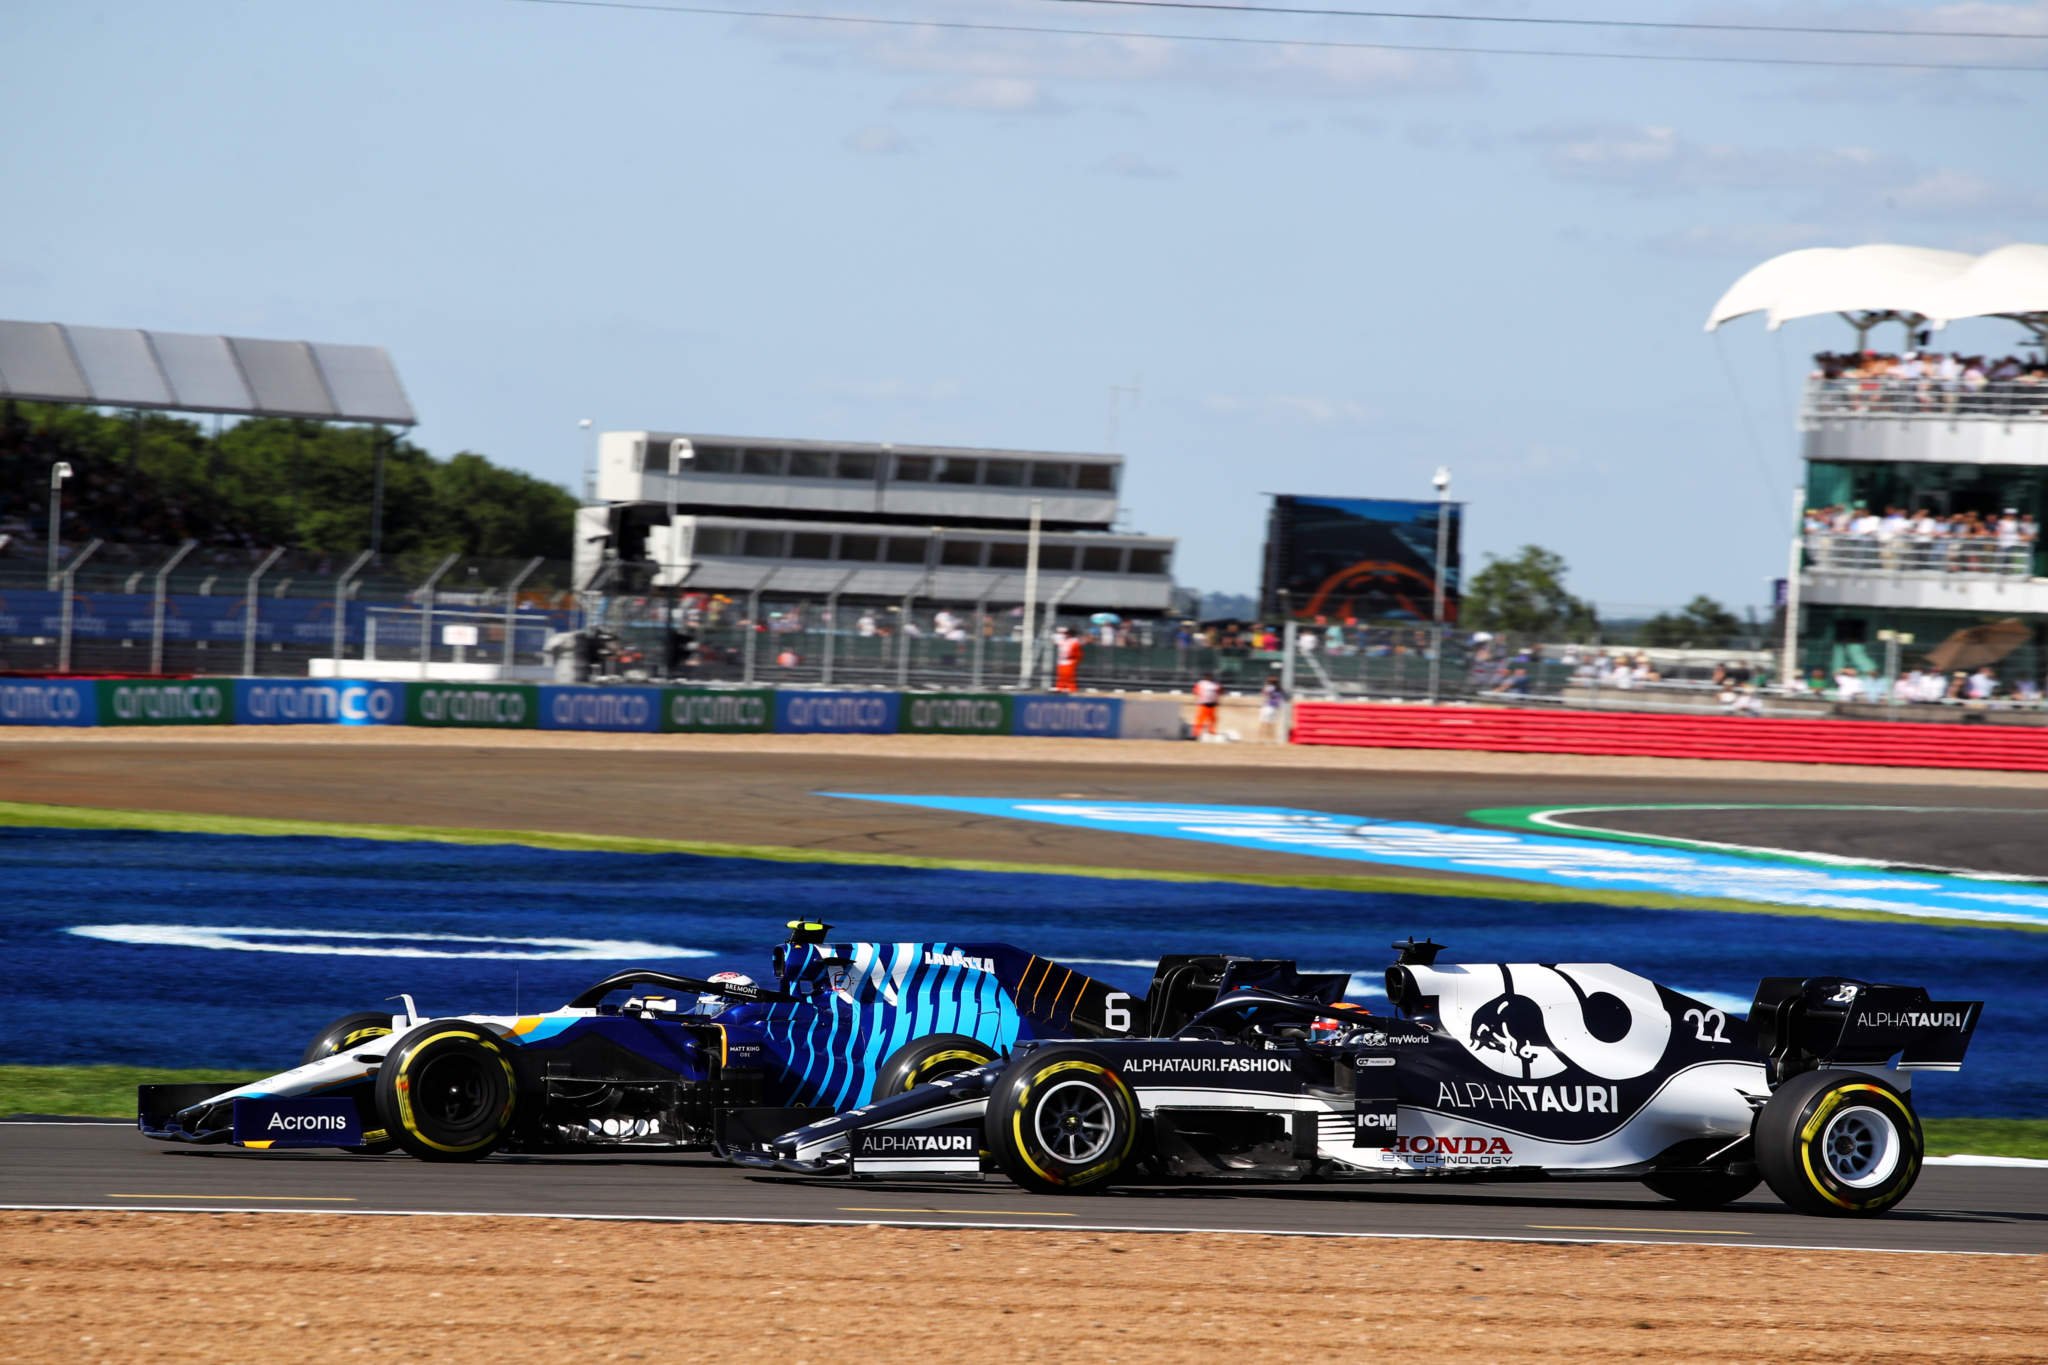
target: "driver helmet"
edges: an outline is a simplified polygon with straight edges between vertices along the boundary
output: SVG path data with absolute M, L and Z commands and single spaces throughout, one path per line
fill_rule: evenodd
M 722 1012 L 731 1002 L 722 994 L 704 993 L 698 997 L 695 1013 L 702 1016 L 715 1016 Z M 743 973 L 732 971 L 721 971 L 705 979 L 714 984 L 732 984 L 752 987 L 756 984 L 751 977 Z

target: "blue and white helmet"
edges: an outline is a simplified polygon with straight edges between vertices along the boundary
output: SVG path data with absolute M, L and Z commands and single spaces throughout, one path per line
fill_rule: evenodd
M 716 1016 L 733 1002 L 722 994 L 704 993 L 698 997 L 695 1013 L 701 1016 Z M 757 983 L 747 974 L 731 971 L 721 971 L 705 979 L 713 984 L 728 984 L 752 987 Z

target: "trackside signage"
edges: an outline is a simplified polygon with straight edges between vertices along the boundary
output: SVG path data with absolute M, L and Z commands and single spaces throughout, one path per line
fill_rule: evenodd
M 233 1104 L 233 1141 L 238 1144 L 274 1147 L 335 1147 L 363 1145 L 362 1127 L 355 1102 L 348 1098 L 280 1098 L 236 1099 Z
M 1024 736 L 1120 738 L 1121 699 L 1028 696 L 1016 699 L 1014 734 Z
M 337 724 L 342 725 L 399 725 L 406 721 L 403 685 L 355 680 L 268 680 L 243 678 L 235 681 L 234 722 L 243 725 Z
M 775 730 L 779 733 L 895 733 L 898 727 L 900 694 L 884 692 L 777 691 L 775 695 Z
M 100 680 L 94 684 L 98 693 L 98 724 L 112 726 L 155 726 L 224 725 L 234 723 L 233 679 L 198 679 L 171 681 Z
M 93 683 L 67 680 L 24 681 L 0 681 L 0 725 L 41 726 L 95 726 L 98 722 L 97 693 Z
M 904 733 L 925 733 L 1010 735 L 1013 724 L 1013 699 L 997 694 L 938 693 L 903 694 L 899 712 L 900 731 Z
M 406 683 L 406 724 L 420 726 L 470 728 L 538 728 L 540 708 L 537 687 L 520 684 L 455 684 Z
M 765 733 L 774 730 L 776 714 L 775 695 L 770 689 L 725 690 L 721 689 L 685 688 L 665 690 L 660 716 L 660 728 L 666 732 L 709 733 Z
M 643 687 L 605 687 L 545 686 L 539 687 L 539 728 L 546 730 L 653 732 L 661 729 L 662 689 Z

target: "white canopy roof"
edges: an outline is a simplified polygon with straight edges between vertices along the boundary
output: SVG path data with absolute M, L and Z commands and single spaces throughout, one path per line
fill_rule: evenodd
M 2048 246 L 2020 244 L 1981 255 L 1897 245 L 1802 249 L 1771 258 L 1745 274 L 1714 305 L 1705 324 L 1708 332 L 1735 318 L 1759 311 L 1767 313 L 1767 328 L 1774 330 L 1787 320 L 1827 313 L 1891 313 L 1920 316 L 1939 324 L 1956 318 L 2048 312 Z

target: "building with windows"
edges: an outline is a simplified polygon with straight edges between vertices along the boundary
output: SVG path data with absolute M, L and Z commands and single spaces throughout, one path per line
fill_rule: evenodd
M 1034 512 L 1038 522 L 1036 601 L 1064 612 L 1160 613 L 1172 609 L 1174 539 L 1117 532 L 1121 456 L 796 440 L 650 431 L 609 431 L 598 438 L 594 504 L 579 511 L 578 580 L 605 591 L 608 575 L 644 576 L 652 585 L 698 591 L 1006 605 L 1024 601 Z
M 1854 350 L 1816 356 L 1797 421 L 1805 467 L 1804 519 L 1788 599 L 1787 657 L 1802 671 L 1854 668 L 1868 678 L 1890 673 L 1886 637 L 1911 634 L 1898 666 L 1910 667 L 1959 630 L 2013 620 L 2027 628 L 1998 631 L 2004 650 L 1988 647 L 1968 656 L 1998 669 L 2003 697 L 2039 685 L 2048 654 L 2048 567 L 2039 530 L 2048 519 L 2048 372 L 2041 353 L 2048 338 L 2048 246 L 2016 244 L 1980 256 L 1893 245 L 1795 251 L 1763 263 L 1738 280 L 1709 315 L 1708 329 L 1752 312 L 1765 312 L 1768 325 L 1833 312 L 1854 328 Z M 1995 353 L 1968 354 L 1945 341 L 1944 326 L 1957 318 L 2007 319 L 2019 333 Z

